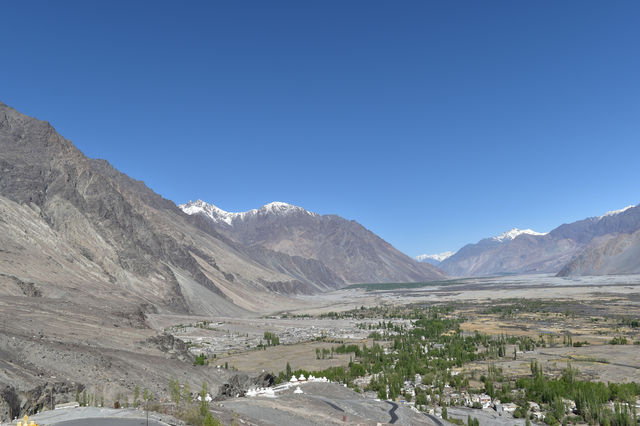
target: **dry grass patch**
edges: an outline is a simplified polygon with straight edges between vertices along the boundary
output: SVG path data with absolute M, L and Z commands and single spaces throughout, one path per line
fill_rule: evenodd
M 332 359 L 329 354 L 326 359 L 316 359 L 316 349 L 325 349 L 329 350 L 340 345 L 336 343 L 318 342 L 306 342 L 290 345 L 281 345 L 269 347 L 265 350 L 255 350 L 219 357 L 210 363 L 224 366 L 226 361 L 230 367 L 236 367 L 239 371 L 252 372 L 264 370 L 275 373 L 284 371 L 288 362 L 293 370 L 302 369 L 310 371 L 321 370 L 331 367 L 347 365 L 350 359 L 350 354 L 334 354 Z M 361 345 L 361 341 L 351 342 L 345 342 L 345 344 L 354 343 Z

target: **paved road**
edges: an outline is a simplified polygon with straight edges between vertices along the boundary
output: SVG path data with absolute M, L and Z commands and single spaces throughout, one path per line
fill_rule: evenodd
M 124 426 L 146 426 L 146 419 L 111 418 L 89 418 L 85 419 L 79 419 L 53 423 L 52 426 Z M 149 419 L 149 426 L 166 426 L 166 423 L 160 423 Z
M 438 426 L 445 426 L 443 422 L 437 417 L 433 415 L 426 413 L 422 413 L 430 419 Z
M 398 404 L 395 403 L 390 401 L 385 401 L 389 404 L 393 406 L 392 407 L 389 411 L 389 413 L 391 417 L 390 424 L 394 424 L 398 419 L 398 417 L 396 413 L 395 412 L 398 408 Z
M 344 410 L 335 404 L 324 399 L 322 399 L 323 402 L 335 409 L 341 412 L 342 412 L 346 411 Z

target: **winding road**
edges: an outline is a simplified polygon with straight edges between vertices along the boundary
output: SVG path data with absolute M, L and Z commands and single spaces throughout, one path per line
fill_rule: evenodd
M 422 413 L 426 416 L 431 420 L 438 426 L 445 426 L 443 422 L 440 419 L 433 415 L 426 413 Z
M 389 411 L 390 417 L 391 415 L 391 419 L 389 422 L 390 424 L 394 424 L 398 419 L 398 417 L 396 413 L 395 412 L 398 408 L 398 404 L 390 401 L 385 401 L 389 404 L 393 406 L 392 407 Z
M 322 399 L 323 402 L 335 409 L 341 412 L 345 412 L 345 410 L 344 410 L 335 404 L 324 399 Z

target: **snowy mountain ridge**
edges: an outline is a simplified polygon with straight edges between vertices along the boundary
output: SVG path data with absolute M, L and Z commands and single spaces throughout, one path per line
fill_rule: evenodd
M 303 208 L 282 202 L 272 202 L 265 205 L 258 209 L 253 209 L 243 212 L 229 212 L 219 208 L 212 204 L 200 200 L 196 200 L 177 206 L 184 212 L 190 215 L 199 213 L 203 213 L 217 223 L 225 223 L 231 227 L 236 220 L 241 221 L 250 216 L 263 215 L 287 215 L 297 213 L 302 213 L 317 217 L 316 213 L 310 212 Z
M 637 206 L 633 205 L 630 205 L 628 206 L 618 210 L 609 211 L 600 216 L 599 216 L 593 219 L 599 220 L 603 218 L 617 215 Z
M 521 230 L 517 228 L 513 228 L 497 236 L 490 238 L 495 241 L 502 242 L 510 241 L 523 234 L 540 236 L 548 234 L 546 233 L 542 233 L 538 232 L 528 229 Z
M 438 254 L 424 254 L 413 257 L 418 261 L 423 262 L 430 260 L 436 261 L 437 262 L 441 262 L 453 255 L 455 252 L 450 251 L 446 251 Z

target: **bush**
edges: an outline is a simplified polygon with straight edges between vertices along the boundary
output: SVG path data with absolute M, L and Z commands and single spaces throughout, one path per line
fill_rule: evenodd
M 193 365 L 200 365 L 205 366 L 203 365 L 208 365 L 208 361 L 205 355 L 203 354 L 199 354 L 201 355 L 197 355 L 193 363 Z
M 203 422 L 203 426 L 222 426 L 222 423 L 218 420 L 213 418 L 212 414 L 211 413 L 207 413 Z
M 517 407 L 513 414 L 513 417 L 516 418 L 522 418 L 526 417 L 527 411 L 525 408 L 521 407 Z
M 626 337 L 620 336 L 616 336 L 618 337 L 614 337 L 610 342 L 611 345 L 624 345 L 628 344 L 628 341 Z

